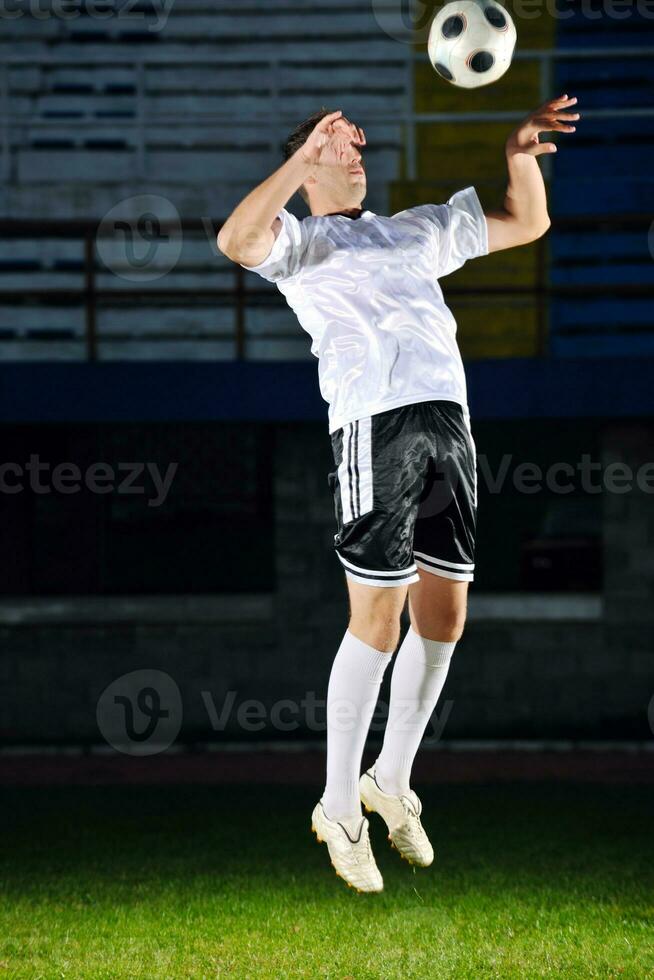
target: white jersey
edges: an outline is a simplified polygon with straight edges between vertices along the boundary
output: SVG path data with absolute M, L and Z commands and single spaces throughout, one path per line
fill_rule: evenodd
M 443 399 L 461 404 L 467 414 L 466 380 L 456 338 L 456 321 L 444 301 L 438 279 L 460 268 L 468 260 L 488 253 L 487 223 L 474 187 L 455 194 L 446 205 L 420 205 L 388 217 L 365 210 L 356 220 L 343 215 L 308 217 L 301 221 L 283 208 L 278 215 L 283 225 L 268 257 L 259 265 L 248 268 L 277 285 L 312 340 L 312 353 L 318 357 L 321 394 L 329 404 L 329 433 L 357 420 L 408 404 Z

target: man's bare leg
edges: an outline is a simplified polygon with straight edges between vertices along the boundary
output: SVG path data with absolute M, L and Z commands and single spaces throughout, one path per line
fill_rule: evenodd
M 395 650 L 399 641 L 400 629 L 400 618 L 406 602 L 408 586 L 386 588 L 363 585 L 347 579 L 350 608 L 349 631 L 375 649 L 392 654 Z
M 382 749 L 375 766 L 377 781 L 384 792 L 395 795 L 408 794 L 412 766 L 425 730 L 444 686 L 454 648 L 463 631 L 466 615 L 468 582 L 456 581 L 419 569 L 420 581 L 409 587 L 409 606 L 411 626 L 397 655 L 392 677 L 389 715 Z
M 409 609 L 412 628 L 419 636 L 440 642 L 457 642 L 461 637 L 465 624 L 467 609 L 468 582 L 456 581 L 419 569 L 420 581 L 409 587 Z

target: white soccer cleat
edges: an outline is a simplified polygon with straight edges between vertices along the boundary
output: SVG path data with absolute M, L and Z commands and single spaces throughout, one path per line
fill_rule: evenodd
M 328 819 L 320 801 L 313 810 L 311 829 L 316 835 L 318 842 L 324 841 L 327 845 L 332 864 L 337 874 L 345 880 L 348 885 L 360 892 L 374 893 L 383 891 L 383 880 L 372 853 L 369 837 L 369 821 L 363 815 L 355 836 L 341 823 Z
M 422 805 L 416 793 L 411 790 L 406 794 L 397 796 L 384 793 L 376 782 L 374 766 L 360 777 L 360 795 L 366 810 L 378 813 L 386 822 L 389 832 L 388 837 L 392 844 L 409 863 L 423 867 L 431 865 L 434 858 L 433 848 L 420 820 Z

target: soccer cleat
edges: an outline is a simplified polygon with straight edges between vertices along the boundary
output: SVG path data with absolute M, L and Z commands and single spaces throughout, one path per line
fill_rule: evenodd
M 318 842 L 326 842 L 332 864 L 337 874 L 345 880 L 348 885 L 360 892 L 372 893 L 381 892 L 383 888 L 383 880 L 373 856 L 369 838 L 369 821 L 363 815 L 355 838 L 350 834 L 343 824 L 327 818 L 321 800 L 313 810 L 311 829 L 316 835 Z
M 389 832 L 388 837 L 392 844 L 409 863 L 423 867 L 430 866 L 434 858 L 433 848 L 421 823 L 420 818 L 422 807 L 421 803 L 415 792 L 411 790 L 407 793 L 398 796 L 384 793 L 376 782 L 374 766 L 360 777 L 360 796 L 367 811 L 377 812 L 385 820 Z

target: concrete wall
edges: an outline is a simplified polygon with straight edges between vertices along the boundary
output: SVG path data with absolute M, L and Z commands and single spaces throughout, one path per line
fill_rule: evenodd
M 103 742 L 95 715 L 101 693 L 120 676 L 139 670 L 164 671 L 179 687 L 181 702 L 171 723 L 178 741 L 205 743 L 224 740 L 323 737 L 323 713 L 314 700 L 324 698 L 331 661 L 346 625 L 343 575 L 332 550 L 333 514 L 326 476 L 331 463 L 329 442 L 322 424 L 281 424 L 276 432 L 275 501 L 277 588 L 275 595 L 169 599 L 4 601 L 0 605 L 0 732 L 5 742 Z M 470 623 L 457 651 L 445 693 L 443 739 L 502 738 L 649 739 L 648 706 L 654 692 L 654 582 L 653 568 L 654 516 L 650 495 L 636 493 L 605 496 L 606 589 L 603 597 L 511 599 L 472 597 Z M 627 424 L 605 427 L 603 440 L 605 462 L 620 460 L 638 467 L 653 447 L 654 426 Z M 221 730 L 216 730 L 212 722 L 230 700 L 234 702 Z M 247 698 L 261 703 L 245 708 Z

